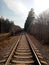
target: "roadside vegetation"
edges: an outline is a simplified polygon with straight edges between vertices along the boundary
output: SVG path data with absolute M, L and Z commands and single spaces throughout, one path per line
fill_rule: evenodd
M 9 21 L 9 19 L 5 19 L 2 17 L 0 17 L 0 33 L 5 33 L 9 32 L 14 24 L 13 21 Z
M 35 14 L 34 10 L 32 8 L 31 11 L 30 11 L 25 23 L 24 30 L 33 35 L 39 40 L 45 43 L 49 43 L 49 10 L 47 10 L 43 12 L 37 16 Z
M 1 16 L 0 19 L 0 38 L 4 38 L 4 37 L 12 35 L 16 35 L 18 33 L 22 31 L 21 27 L 19 27 L 19 26 L 14 24 L 14 21 L 10 21 L 10 20 L 6 18 L 5 20 L 3 16 Z M 6 35 L 7 34 L 9 35 Z M 4 35 L 4 36 L 3 37 L 3 35 Z

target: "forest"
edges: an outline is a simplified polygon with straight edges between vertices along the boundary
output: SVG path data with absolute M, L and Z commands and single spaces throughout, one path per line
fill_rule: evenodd
M 44 11 L 37 16 L 35 13 L 33 8 L 30 9 L 32 10 L 30 10 L 27 18 L 24 26 L 24 30 L 29 33 L 33 35 L 39 40 L 45 43 L 49 43 L 49 10 Z M 13 21 L 9 21 L 9 19 L 5 19 L 2 17 L 0 17 L 0 33 L 6 33 L 11 31 L 12 30 L 15 34 L 14 29 L 16 32 L 16 28 L 19 29 L 20 29 L 20 27 L 15 25 Z
M 25 23 L 24 28 L 25 31 L 28 32 L 33 35 L 39 40 L 45 43 L 49 43 L 49 10 L 44 11 L 37 16 L 36 15 L 33 8 L 29 11 L 29 13 Z
M 14 23 L 13 21 L 9 21 L 9 19 L 5 19 L 2 17 L 0 17 L 0 33 L 5 33 L 10 32 L 11 28 L 13 27 Z

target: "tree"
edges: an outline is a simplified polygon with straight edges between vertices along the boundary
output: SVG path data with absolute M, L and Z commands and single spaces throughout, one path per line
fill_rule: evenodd
M 25 24 L 24 29 L 25 27 L 25 31 L 29 31 L 31 25 L 35 17 L 34 16 L 34 11 L 32 7 L 29 13 L 26 21 Z
M 7 19 L 5 20 L 2 16 L 0 19 L 0 33 L 3 33 L 11 31 L 12 26 L 14 25 L 13 21 L 9 21 L 9 19 Z

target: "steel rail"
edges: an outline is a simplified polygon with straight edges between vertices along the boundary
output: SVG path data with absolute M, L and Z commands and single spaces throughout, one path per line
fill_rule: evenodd
M 26 37 L 32 50 L 34 54 L 39 65 L 41 65 L 41 63 L 35 51 L 34 50 L 34 49 L 32 45 L 31 46 L 32 42 L 27 34 L 26 33 Z
M 21 38 L 21 34 L 18 40 L 13 49 L 11 52 L 11 53 L 8 58 L 5 64 L 5 65 L 9 65 L 10 62 L 13 55 L 18 44 Z

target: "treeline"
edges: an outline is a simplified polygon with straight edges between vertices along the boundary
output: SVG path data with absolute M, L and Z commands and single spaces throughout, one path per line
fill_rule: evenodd
M 30 10 L 32 11 L 30 11 L 26 21 L 25 24 L 25 31 L 29 32 L 30 33 L 35 36 L 35 37 L 41 41 L 46 42 L 44 43 L 49 43 L 49 10 L 43 12 L 38 16 L 36 17 L 33 9 Z M 32 14 L 32 15 L 31 16 L 31 14 Z
M 4 19 L 3 17 L 0 17 L 0 33 L 5 33 L 10 32 L 11 29 L 14 24 L 13 21 L 9 21 L 8 19 Z
M 20 26 L 16 25 L 14 25 L 11 30 L 11 34 L 14 35 L 21 33 L 23 30 Z

